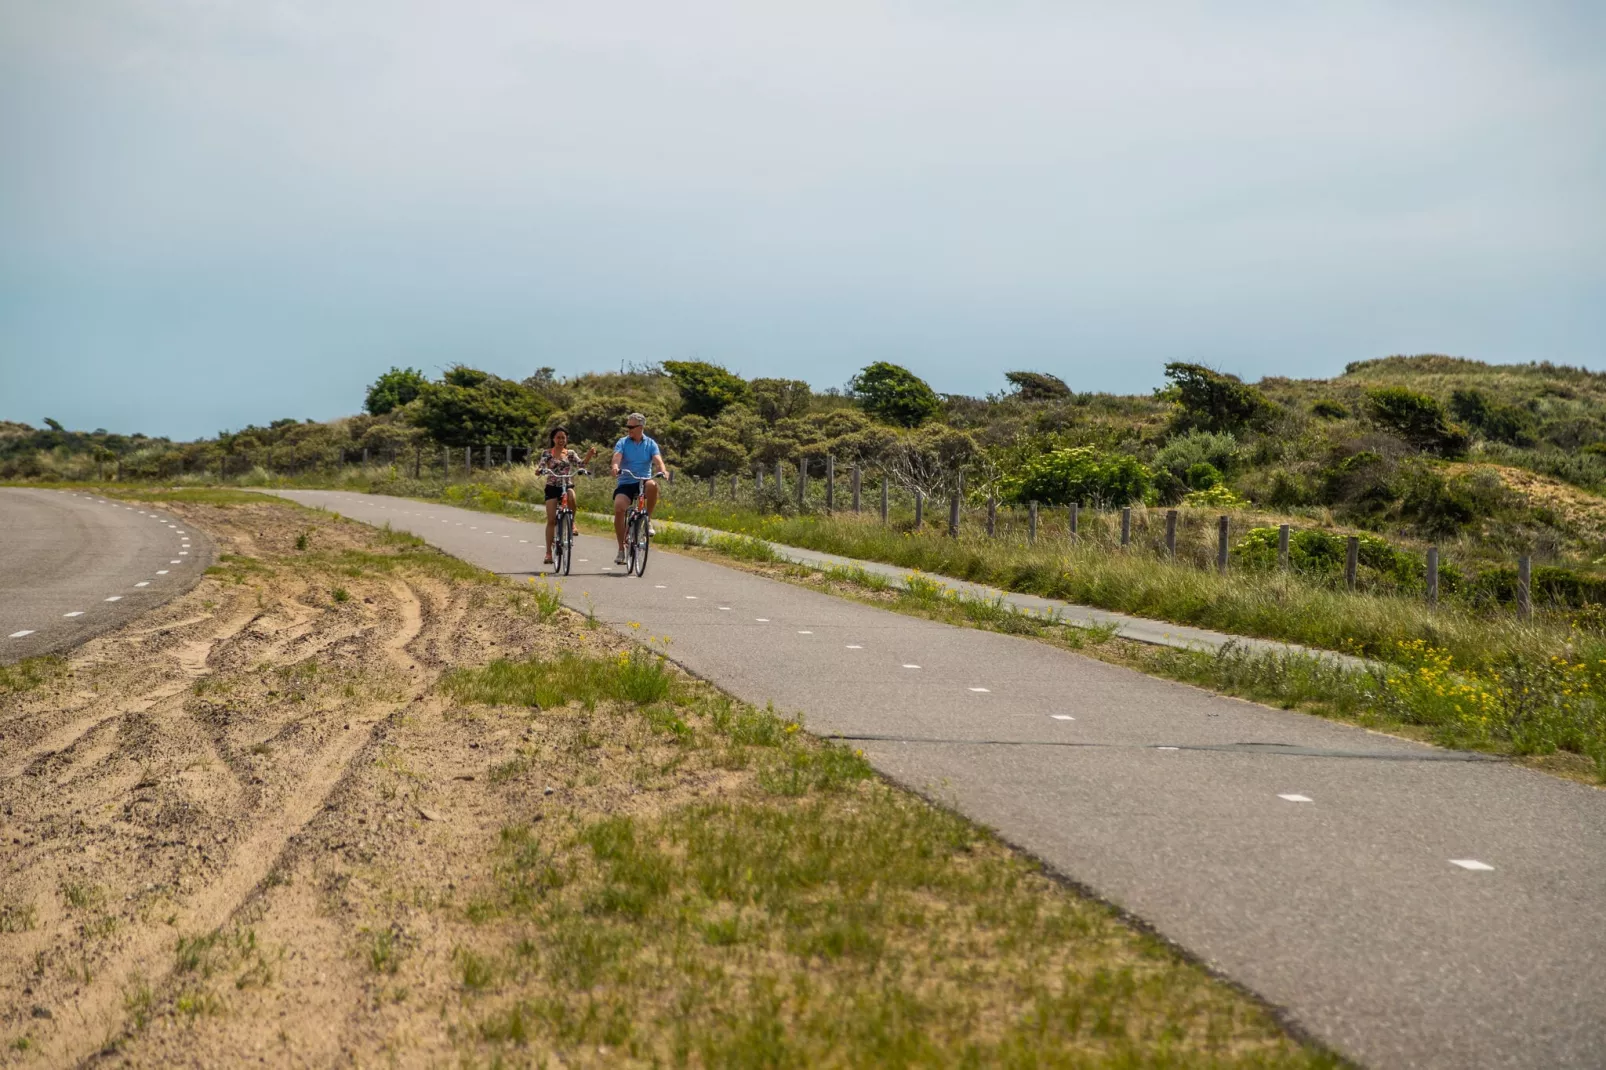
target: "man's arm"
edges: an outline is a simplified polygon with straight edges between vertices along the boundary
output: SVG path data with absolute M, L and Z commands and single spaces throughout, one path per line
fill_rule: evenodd
M 661 448 L 656 450 L 652 456 L 652 462 L 656 469 L 658 475 L 664 476 L 667 480 L 667 469 L 663 460 Z
M 613 476 L 618 477 L 620 473 L 621 466 L 623 458 L 621 451 L 615 450 L 612 457 L 611 466 Z

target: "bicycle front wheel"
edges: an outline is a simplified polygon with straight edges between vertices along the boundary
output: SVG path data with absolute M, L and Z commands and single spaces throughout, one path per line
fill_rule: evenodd
M 561 529 L 559 536 L 562 545 L 561 572 L 565 577 L 571 573 L 573 558 L 573 515 L 566 512 L 560 519 Z
M 626 575 L 637 574 L 637 565 L 639 542 L 639 518 L 632 514 L 627 521 L 626 546 Z
M 637 577 L 642 577 L 645 571 L 650 544 L 649 521 L 644 515 L 639 519 L 637 540 L 638 548 L 634 563 L 634 570 Z

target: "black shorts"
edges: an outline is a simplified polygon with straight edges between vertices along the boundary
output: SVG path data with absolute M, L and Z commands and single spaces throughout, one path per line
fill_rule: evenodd
M 550 484 L 545 486 L 544 495 L 544 501 L 549 501 L 561 498 L 564 489 L 560 486 Z
M 632 502 L 641 494 L 643 487 L 643 483 L 638 482 L 634 483 L 620 483 L 616 485 L 615 496 L 622 495 L 627 496 Z

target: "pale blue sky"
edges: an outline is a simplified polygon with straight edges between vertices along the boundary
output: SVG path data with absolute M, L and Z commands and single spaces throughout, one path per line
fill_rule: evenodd
M 1347 361 L 1409 351 L 1606 366 L 1606 5 L 1549 3 L 1107 3 L 814 0 L 808 3 L 330 0 L 0 0 L 0 418 L 189 436 L 285 416 L 323 418 L 358 410 L 364 385 L 393 363 L 437 369 L 460 360 L 515 378 L 548 364 L 563 373 L 692 356 L 828 387 L 875 358 L 906 363 L 943 391 L 986 393 L 1014 366 L 1053 371 L 1078 389 L 1149 390 L 1168 359 L 1202 360 L 1243 375 L 1335 375 Z

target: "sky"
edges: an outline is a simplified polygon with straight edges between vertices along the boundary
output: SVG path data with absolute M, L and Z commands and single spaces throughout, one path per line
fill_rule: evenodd
M 1545 360 L 1606 369 L 1606 5 L 1593 2 L 1077 2 L 1070 0 L 547 2 L 543 0 L 0 0 L 0 419 L 190 438 L 283 417 L 324 419 L 360 410 L 365 385 L 394 364 L 437 372 L 459 361 L 519 379 L 546 365 L 565 375 L 687 357 L 837 387 L 873 359 L 903 363 L 945 393 L 998 392 L 1005 369 L 1048 370 L 1079 390 L 1149 391 L 1170 359 L 1200 361 L 1244 377 L 1337 375 L 1350 360 L 1434 351 L 1494 362 Z

